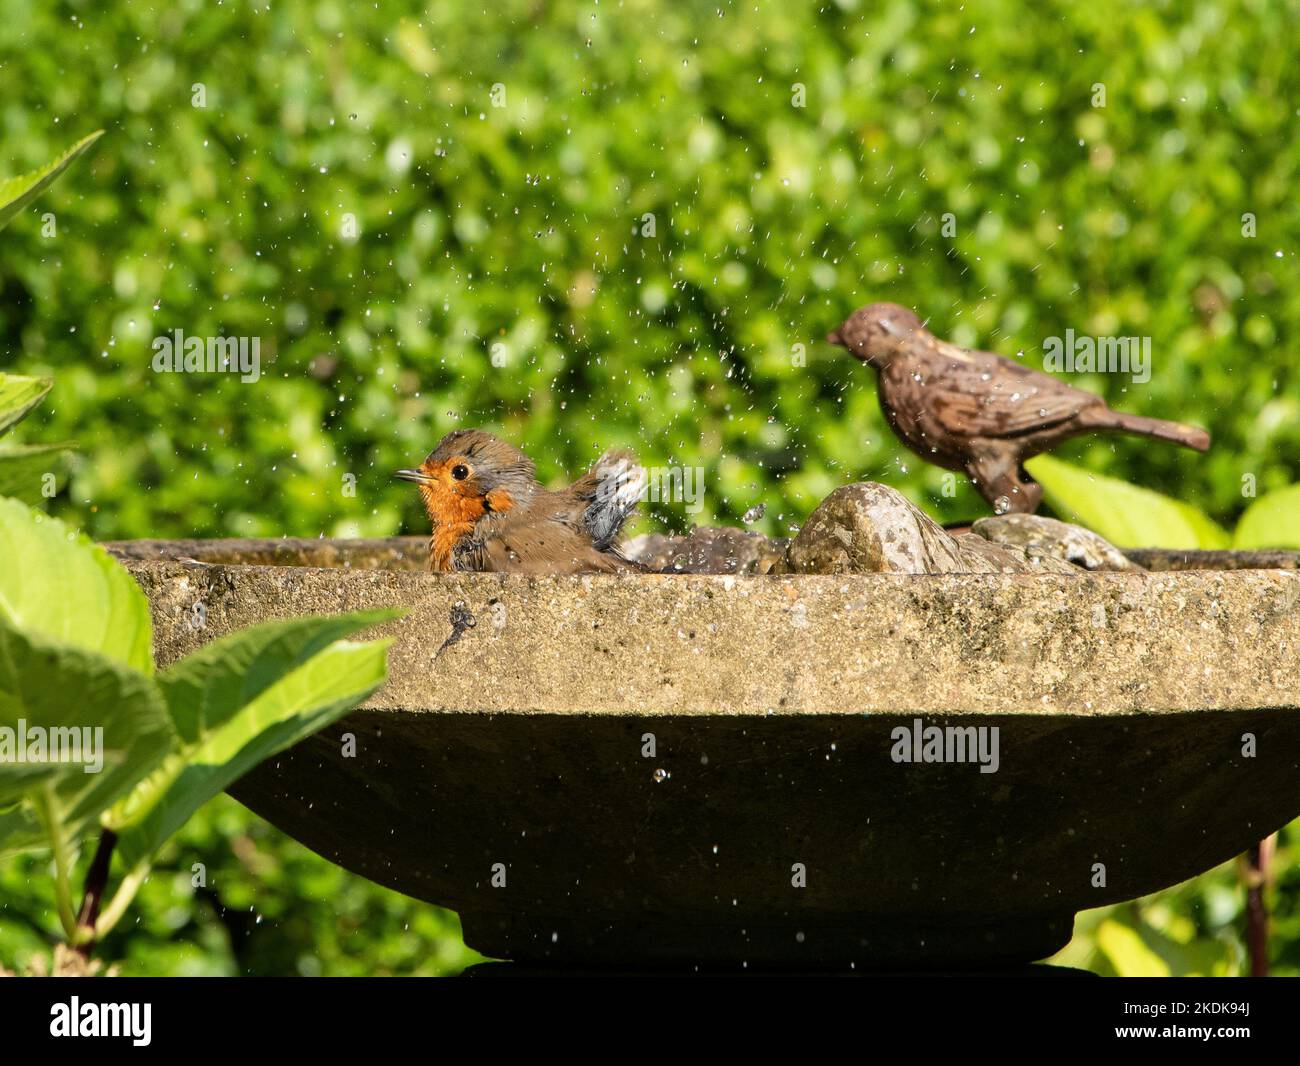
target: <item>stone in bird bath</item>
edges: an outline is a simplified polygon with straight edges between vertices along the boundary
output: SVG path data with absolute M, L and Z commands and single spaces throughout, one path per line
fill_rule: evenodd
M 972 533 L 998 545 L 1049 555 L 1089 571 L 1141 572 L 1144 568 L 1129 559 L 1117 548 L 1099 535 L 1079 526 L 1041 516 L 1026 514 L 1009 514 L 982 518 L 975 521 L 970 529 Z
M 686 536 L 671 536 L 660 534 L 644 534 L 628 540 L 622 548 L 627 556 L 654 571 L 669 573 L 729 574 L 759 574 L 768 572 L 784 553 L 788 544 L 787 540 L 768 537 L 757 532 L 729 527 L 695 527 Z
M 814 511 L 772 572 L 818 574 L 884 573 L 931 574 L 1048 572 L 1078 574 L 1079 570 L 1054 554 L 994 543 L 981 536 L 950 534 L 894 489 L 877 483 L 863 482 L 835 489 Z

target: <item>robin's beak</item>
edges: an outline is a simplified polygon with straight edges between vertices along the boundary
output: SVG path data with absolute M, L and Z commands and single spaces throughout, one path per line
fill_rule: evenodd
M 400 469 L 394 472 L 394 476 L 399 479 L 421 484 L 430 482 L 432 479 L 422 471 L 418 469 Z
M 836 345 L 847 346 L 839 330 L 833 330 L 828 333 L 826 338 L 827 342 Z

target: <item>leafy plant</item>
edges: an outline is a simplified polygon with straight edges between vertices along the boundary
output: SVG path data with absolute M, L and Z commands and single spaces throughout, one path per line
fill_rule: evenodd
M 75 446 L 75 441 L 49 444 L 0 445 L 0 496 L 12 496 L 33 504 L 44 495 L 52 495 L 57 485 L 58 474 L 62 467 L 64 455 Z M 0 436 L 4 435 L 33 409 L 50 389 L 52 384 L 49 378 L 17 376 L 0 372 Z
M 25 207 L 50 186 L 75 159 L 89 149 L 103 134 L 103 130 L 98 130 L 80 140 L 50 163 L 29 174 L 8 179 L 0 183 L 0 228 L 4 227 Z
M 71 442 L 0 447 L 0 496 L 12 496 L 31 502 L 39 498 L 46 486 L 45 475 L 56 476 L 51 466 L 60 464 L 63 454 L 76 445 Z M 29 174 L 0 182 L 0 228 L 4 227 L 26 206 L 54 182 L 61 173 L 103 134 L 101 129 L 82 139 L 49 164 Z M 0 373 L 0 435 L 4 434 L 25 417 L 49 390 L 52 383 L 49 378 L 23 377 Z
M 337 719 L 384 681 L 387 642 L 353 643 L 349 636 L 396 614 L 374 611 L 257 626 L 212 643 L 158 676 L 155 672 L 148 601 L 126 571 L 85 537 L 22 505 L 48 493 L 51 462 L 74 445 L 63 443 L 0 447 L 0 498 L 0 525 L 0 559 L 19 562 L 0 573 L 0 856 L 47 845 L 53 856 L 57 913 L 70 943 L 86 946 L 113 928 L 146 878 L 157 851 L 199 808 L 261 761 Z M 43 169 L 0 183 L 0 229 L 9 222 L 99 138 L 101 130 L 81 140 Z M 0 436 L 18 424 L 51 389 L 51 379 L 0 373 Z M 98 827 L 102 830 L 79 913 L 73 906 L 72 877 L 82 843 Z M 125 867 L 115 892 L 100 912 L 115 849 Z M 37 737 L 41 752 L 28 759 L 27 739 Z
M 0 570 L 0 855 L 47 845 L 53 855 L 57 913 L 70 942 L 85 947 L 114 927 L 147 875 L 157 850 L 203 805 L 259 762 L 329 724 L 383 684 L 388 640 L 359 643 L 347 639 L 361 630 L 396 617 L 400 612 L 381 610 L 263 624 L 215 640 L 160 674 L 155 672 L 148 601 L 127 572 L 102 549 L 57 521 L 14 500 L 0 499 L 0 558 L 19 561 Z M 99 826 L 102 835 L 79 912 L 73 908 L 72 877 L 82 841 Z M 116 890 L 101 909 L 115 848 L 124 868 Z M 45 745 L 40 758 L 23 758 L 32 737 Z M 54 737 L 63 737 L 61 751 L 54 752 Z
M 1241 517 L 1235 530 L 1233 546 L 1238 549 L 1279 548 L 1300 550 L 1300 485 L 1293 485 L 1266 494 L 1255 500 Z
M 1122 548 L 1221 549 L 1300 548 L 1300 484 L 1263 495 L 1247 508 L 1231 534 L 1197 507 L 1146 488 L 1082 469 L 1047 455 L 1039 455 L 1024 465 L 1044 489 L 1044 498 L 1062 518 L 1086 526 Z

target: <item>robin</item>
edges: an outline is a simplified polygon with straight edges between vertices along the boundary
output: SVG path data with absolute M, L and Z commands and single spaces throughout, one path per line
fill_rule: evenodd
M 536 482 L 534 464 L 526 455 L 501 439 L 481 430 L 458 430 L 447 435 L 417 469 L 397 470 L 396 477 L 416 483 L 432 525 L 429 568 L 434 571 L 479 571 L 536 574 L 637 571 L 642 568 L 622 555 L 615 541 L 636 506 L 645 477 L 631 452 L 613 450 L 604 454 L 588 472 L 566 490 L 552 493 Z
M 897 304 L 880 302 L 856 310 L 827 340 L 843 346 L 878 372 L 878 398 L 885 417 L 903 442 L 924 458 L 945 468 L 966 472 L 997 513 L 1032 513 L 1041 501 L 1042 489 L 1023 468 L 1023 461 L 1075 436 L 1100 431 L 1115 431 L 1146 436 L 1205 451 L 1211 442 L 1208 433 L 1200 428 L 1111 410 L 1102 398 L 1000 356 L 982 351 L 964 349 L 931 335 L 914 312 Z

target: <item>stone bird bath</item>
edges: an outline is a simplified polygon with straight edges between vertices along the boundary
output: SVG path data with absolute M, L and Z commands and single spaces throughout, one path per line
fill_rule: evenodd
M 393 625 L 389 683 L 343 722 L 256 769 L 232 790 L 243 803 L 326 858 L 388 887 L 459 911 L 467 943 L 489 956 L 560 966 L 940 967 L 1009 965 L 1045 958 L 1069 940 L 1074 912 L 1139 896 L 1204 872 L 1300 815 L 1300 573 L 1278 569 L 1194 571 L 1185 557 L 1170 572 L 1089 575 L 528 577 L 424 574 L 422 539 L 380 541 L 131 542 L 113 546 L 151 598 L 160 665 L 227 631 L 274 618 L 398 604 L 409 614 Z M 894 729 L 922 725 L 999 727 L 997 772 L 969 763 L 896 763 Z M 343 757 L 342 734 L 356 735 L 356 756 Z M 201 601 L 207 625 L 190 625 Z

